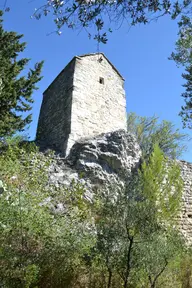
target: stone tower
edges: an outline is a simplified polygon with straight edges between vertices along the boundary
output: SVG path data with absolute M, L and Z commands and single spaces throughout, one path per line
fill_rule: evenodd
M 43 94 L 43 100 L 40 113 L 37 132 L 37 141 L 41 145 L 52 148 L 61 152 L 66 155 L 76 140 L 87 137 L 91 137 L 102 133 L 109 132 L 120 129 L 126 129 L 126 103 L 124 87 L 124 80 L 119 72 L 105 56 L 102 52 L 95 54 L 89 54 L 81 56 L 75 56 L 53 81 Z

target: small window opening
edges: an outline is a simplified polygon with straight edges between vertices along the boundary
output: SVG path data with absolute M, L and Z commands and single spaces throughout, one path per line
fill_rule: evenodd
M 192 214 L 188 214 L 188 218 L 192 218 Z
M 99 83 L 104 85 L 104 78 L 102 77 L 99 78 Z
M 99 57 L 98 61 L 100 64 L 103 60 L 102 55 L 101 57 Z

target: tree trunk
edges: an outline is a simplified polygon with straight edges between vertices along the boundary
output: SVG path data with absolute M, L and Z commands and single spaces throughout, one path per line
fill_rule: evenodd
M 128 286 L 128 280 L 130 272 L 131 266 L 130 267 L 131 255 L 131 251 L 133 244 L 133 237 L 129 237 L 129 245 L 127 255 L 127 264 L 125 276 L 124 286 L 122 287 L 127 288 Z
M 168 264 L 167 260 L 165 260 L 165 264 L 161 271 L 155 276 L 154 280 L 153 281 L 150 275 L 148 276 L 150 283 L 150 288 L 155 288 L 157 280 L 161 275 L 164 271 L 166 267 Z
M 112 273 L 111 269 L 108 269 L 109 274 L 108 279 L 108 283 L 107 288 L 110 288 L 111 287 Z

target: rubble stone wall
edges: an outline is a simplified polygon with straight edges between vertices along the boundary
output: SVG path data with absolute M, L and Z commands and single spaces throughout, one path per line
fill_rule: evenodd
M 183 191 L 182 200 L 181 214 L 179 219 L 180 225 L 182 232 L 189 241 L 190 242 L 192 242 L 192 163 L 189 163 L 185 161 L 178 161 L 179 164 L 181 168 L 181 174 L 184 184 Z
M 43 99 L 40 112 L 37 131 L 37 143 L 41 146 L 45 147 L 49 147 L 53 149 L 61 151 L 65 150 L 65 146 L 67 145 L 68 138 L 71 131 L 71 111 L 73 84 L 73 78 L 75 65 L 75 61 L 73 59 L 65 68 L 56 78 L 46 90 L 43 95 Z

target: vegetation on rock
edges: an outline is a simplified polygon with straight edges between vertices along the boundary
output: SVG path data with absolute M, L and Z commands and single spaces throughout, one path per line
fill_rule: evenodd
M 183 150 L 181 142 L 186 136 L 178 132 L 169 121 L 158 124 L 157 117 L 147 118 L 130 115 L 128 119 L 128 130 L 135 133 L 143 151 L 143 161 L 137 171 L 132 171 L 132 175 L 121 189 L 112 182 L 110 189 L 98 189 L 91 198 L 87 198 L 87 190 L 78 182 L 72 182 L 71 187 L 51 185 L 48 176 L 49 169 L 55 158 L 51 152 L 46 154 L 40 153 L 34 143 L 21 142 L 19 137 L 13 138 L 4 138 L 24 128 L 31 120 L 30 115 L 24 117 L 17 113 L 30 111 L 32 100 L 32 93 L 40 79 L 42 63 L 37 64 L 34 70 L 30 70 L 27 78 L 19 76 L 29 59 L 16 60 L 25 47 L 25 43 L 19 43 L 22 36 L 12 32 L 4 32 L 1 19 L 0 32 L 1 41 L 0 54 L 1 71 L 0 76 L 0 135 L 4 140 L 0 144 L 0 286 L 7 288 L 51 288 L 74 287 L 103 288 L 184 287 L 191 288 L 191 251 L 186 245 L 177 225 L 177 217 L 180 211 L 182 189 L 183 185 L 178 165 L 167 157 L 176 158 Z M 97 41 L 106 42 L 106 36 L 100 32 L 104 26 L 99 17 L 106 7 L 112 12 L 117 14 L 119 20 L 127 14 L 131 17 L 132 25 L 148 22 L 148 13 L 170 14 L 171 1 L 130 1 L 127 6 L 125 2 L 82 2 L 78 1 L 64 11 L 64 15 L 56 21 L 58 28 L 65 24 L 73 26 L 70 19 L 77 12 L 80 23 L 85 27 L 94 20 L 98 30 Z M 191 61 L 190 46 L 181 40 L 178 44 L 178 54 L 172 54 L 173 59 L 183 63 Z M 47 14 L 47 6 L 54 11 L 56 18 L 63 4 L 61 0 L 48 1 L 41 11 Z M 176 17 L 182 9 L 190 7 L 191 1 L 183 1 L 181 6 L 177 1 L 173 6 L 172 17 Z M 187 87 L 189 94 L 191 82 L 189 76 L 184 76 L 189 82 Z M 59 204 L 61 209 L 55 209 Z M 189 110 L 191 104 L 187 102 Z
M 93 195 L 92 200 L 86 198 L 86 191 L 82 185 L 74 182 L 70 187 L 50 185 L 48 179 L 48 169 L 54 159 L 52 154 L 44 155 L 38 151 L 34 144 L 23 144 L 16 141 L 6 141 L 7 145 L 2 151 L 0 159 L 0 177 L 1 181 L 0 210 L 0 283 L 5 287 L 88 287 L 92 288 L 117 287 L 160 287 L 166 274 L 175 273 L 171 268 L 174 262 L 179 272 L 178 256 L 183 261 L 182 255 L 184 247 L 182 238 L 176 228 L 172 230 L 180 205 L 182 183 L 178 166 L 172 161 L 172 165 L 156 145 L 149 160 L 143 163 L 141 169 L 135 173 L 124 189 L 119 190 L 115 185 L 111 186 L 110 195 L 107 190 L 99 190 Z M 59 212 L 55 208 L 56 203 L 62 203 L 62 208 Z M 181 279 L 176 281 L 181 284 Z

